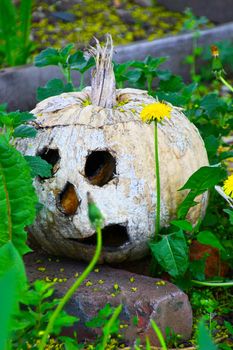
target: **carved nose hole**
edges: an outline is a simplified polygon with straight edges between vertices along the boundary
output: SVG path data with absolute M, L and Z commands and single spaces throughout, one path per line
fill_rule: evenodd
M 67 182 L 65 186 L 59 195 L 58 194 L 57 205 L 58 209 L 63 213 L 68 216 L 70 215 L 74 215 L 77 209 L 80 204 L 80 201 L 76 193 L 74 185 L 68 182 Z
M 36 154 L 42 158 L 42 159 L 46 161 L 50 164 L 52 165 L 52 176 L 55 174 L 59 167 L 60 156 L 59 153 L 58 149 L 51 149 L 46 147 L 41 151 L 37 153 L 39 154 Z M 41 179 L 46 179 L 49 177 L 41 177 Z
M 107 151 L 93 151 L 92 153 L 87 156 L 85 167 L 84 171 L 86 176 L 92 185 L 96 185 L 101 187 L 108 183 L 113 178 L 116 173 L 116 161 L 114 157 Z

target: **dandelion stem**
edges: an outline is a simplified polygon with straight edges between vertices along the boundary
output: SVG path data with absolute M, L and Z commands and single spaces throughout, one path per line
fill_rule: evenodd
M 74 293 L 82 283 L 87 277 L 93 269 L 99 258 L 101 252 L 102 246 L 102 237 L 101 228 L 99 225 L 96 227 L 97 239 L 97 244 L 95 253 L 91 261 L 87 267 L 81 275 L 69 289 L 60 301 L 57 307 L 50 318 L 47 326 L 45 330 L 39 346 L 39 350 L 44 350 L 45 347 L 49 337 L 49 335 L 52 331 L 55 321 L 61 311 L 65 305 L 67 303 Z
M 158 125 L 157 121 L 154 122 L 155 126 L 154 130 L 155 152 L 155 164 L 156 184 L 156 215 L 155 230 L 154 241 L 156 241 L 160 230 L 160 178 L 159 161 L 158 142 Z
M 224 282 L 210 281 L 205 281 L 191 280 L 192 283 L 196 285 L 204 286 L 215 287 L 232 287 L 233 285 L 233 281 Z
M 228 87 L 229 90 L 233 92 L 233 88 L 221 75 L 219 78 L 222 83 L 227 87 Z

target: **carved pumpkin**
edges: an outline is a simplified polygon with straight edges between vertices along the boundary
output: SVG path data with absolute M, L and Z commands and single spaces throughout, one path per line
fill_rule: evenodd
M 130 88 L 116 90 L 111 60 L 112 56 L 112 46 L 103 48 L 97 45 L 96 56 L 96 69 L 91 86 L 80 92 L 66 93 L 49 98 L 39 103 L 32 112 L 37 118 L 35 122 L 38 132 L 36 139 L 20 141 L 19 147 L 26 155 L 39 155 L 53 165 L 52 178 L 36 179 L 35 184 L 40 200 L 44 207 L 40 212 L 34 225 L 28 228 L 41 247 L 50 253 L 79 259 L 90 260 L 95 248 L 95 233 L 89 222 L 87 214 L 87 192 L 89 192 L 105 217 L 105 225 L 103 229 L 103 249 L 100 262 L 116 262 L 139 259 L 148 252 L 148 240 L 154 235 L 155 219 L 155 205 L 154 138 L 154 126 L 143 123 L 139 117 L 143 105 L 156 101 L 144 91 Z M 179 109 L 174 107 L 172 111 L 172 117 L 159 125 L 160 172 L 161 180 L 161 226 L 168 225 L 170 220 L 175 217 L 178 206 L 186 195 L 185 191 L 177 191 L 198 168 L 208 164 L 207 154 L 202 140 L 197 129 L 184 115 Z M 201 196 L 199 205 L 190 210 L 189 219 L 195 223 L 206 208 L 206 196 Z

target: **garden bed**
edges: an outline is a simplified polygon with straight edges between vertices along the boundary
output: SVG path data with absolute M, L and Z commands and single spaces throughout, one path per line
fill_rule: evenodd
M 24 110 L 30 110 L 36 105 L 36 90 L 39 86 L 43 86 L 48 80 L 61 76 L 58 68 L 54 67 L 39 68 L 31 66 L 23 66 L 25 67 L 10 68 L 0 71 L 0 103 L 8 103 L 9 110 L 13 110 L 17 109 Z M 162 67 L 168 68 L 175 74 L 179 74 L 188 80 L 190 69 L 189 65 L 183 63 L 185 57 L 192 52 L 193 38 L 193 34 L 184 34 L 180 35 L 155 40 L 150 42 L 144 41 L 122 46 L 115 47 L 115 60 L 118 62 L 124 62 L 133 58 L 136 60 L 143 60 L 148 54 L 156 57 L 165 56 L 171 57 Z M 202 31 L 198 43 L 203 47 L 207 47 L 216 42 L 220 41 L 233 40 L 233 23 L 223 25 Z

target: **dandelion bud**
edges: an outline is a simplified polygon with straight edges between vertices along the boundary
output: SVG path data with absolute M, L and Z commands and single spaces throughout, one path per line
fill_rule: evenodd
M 94 225 L 95 229 L 97 226 L 101 226 L 104 220 L 104 218 L 101 212 L 94 202 L 94 201 L 89 192 L 87 192 L 88 208 L 88 216 L 90 221 L 93 227 Z

